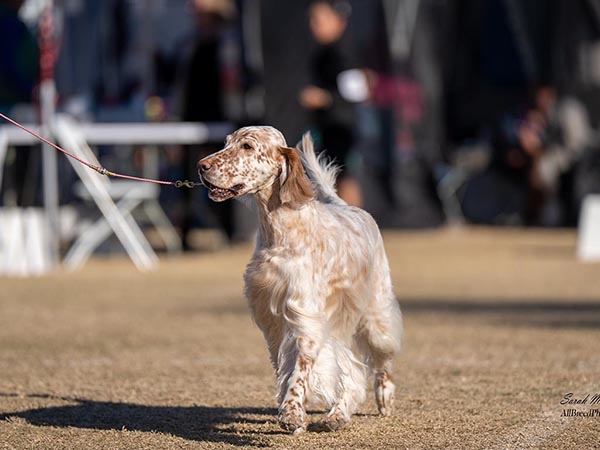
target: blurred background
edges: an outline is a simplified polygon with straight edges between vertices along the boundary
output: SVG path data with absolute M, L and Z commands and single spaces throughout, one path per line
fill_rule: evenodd
M 100 143 L 87 140 L 101 164 L 113 171 L 170 180 L 197 180 L 195 164 L 199 158 L 220 149 L 227 131 L 249 124 L 267 124 L 280 128 L 291 145 L 310 129 L 319 147 L 344 167 L 337 187 L 345 199 L 370 211 L 382 227 L 422 228 L 456 224 L 559 227 L 576 227 L 585 195 L 600 191 L 600 143 L 596 137 L 600 119 L 600 0 L 375 0 L 367 1 L 187 0 L 0 0 L 0 112 L 31 125 L 47 122 L 47 135 L 61 141 L 60 132 L 53 130 L 53 114 L 66 115 L 88 137 L 99 124 L 149 125 L 141 131 L 119 127 L 131 138 L 112 141 L 108 130 Z M 166 187 L 141 194 L 138 204 L 125 208 L 117 202 L 126 195 L 111 186 L 107 191 L 126 217 L 131 214 L 154 250 L 212 250 L 254 237 L 255 215 L 239 202 L 211 203 L 202 188 L 190 190 Z M 98 193 L 75 172 L 66 157 L 58 156 L 55 198 L 44 195 L 43 152 L 38 144 L 6 140 L 1 161 L 0 209 L 56 206 L 60 252 L 66 253 L 98 220 Z M 199 139 L 178 139 L 165 124 L 203 125 L 204 134 Z M 109 239 L 110 231 L 87 249 L 110 251 L 121 246 Z M 146 129 L 164 133 L 156 142 L 148 142 Z M 47 96 L 40 87 L 47 80 L 56 89 Z
M 45 449 L 110 448 L 365 448 L 540 448 L 573 449 L 598 448 L 600 428 L 585 405 L 561 405 L 567 392 L 581 399 L 600 391 L 600 281 L 600 0 L 25 0 L 0 0 L 0 111 L 89 162 L 120 173 L 152 179 L 197 181 L 196 164 L 200 158 L 222 148 L 225 135 L 243 125 L 266 124 L 279 128 L 292 146 L 309 130 L 321 150 L 343 167 L 337 188 L 347 202 L 365 207 L 381 225 L 394 288 L 405 318 L 404 350 L 397 362 L 397 414 L 379 421 L 372 397 L 343 433 L 309 433 L 292 441 L 277 427 L 272 371 L 263 337 L 248 315 L 241 275 L 250 257 L 257 222 L 252 202 L 211 202 L 202 186 L 192 189 L 107 178 L 70 159 L 0 117 L 0 447 Z M 564 417 L 576 408 L 589 417 Z

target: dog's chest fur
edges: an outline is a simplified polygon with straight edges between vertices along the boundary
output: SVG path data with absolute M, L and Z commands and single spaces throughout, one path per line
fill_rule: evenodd
M 376 237 L 364 231 L 370 228 L 362 221 L 373 220 L 361 210 L 355 209 L 356 213 L 353 221 L 346 221 L 341 209 L 347 214 L 350 207 L 333 207 L 315 202 L 313 206 L 295 214 L 271 218 L 275 223 L 267 225 L 259 236 L 256 249 L 245 273 L 245 293 L 255 321 L 263 332 L 272 334 L 275 340 L 285 325 L 285 314 L 286 302 L 293 298 L 296 291 L 306 292 L 309 286 L 316 306 L 325 300 L 327 317 L 343 322 L 348 313 L 355 315 L 357 309 L 364 308 L 358 301 L 364 297 L 357 287 L 362 285 L 373 269 L 372 257 L 376 252 Z M 268 234 L 269 225 L 278 232 Z M 312 230 L 309 225 L 318 223 L 318 229 Z

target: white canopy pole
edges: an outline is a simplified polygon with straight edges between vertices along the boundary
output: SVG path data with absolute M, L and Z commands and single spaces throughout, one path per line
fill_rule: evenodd
M 40 95 L 41 119 L 43 134 L 49 137 L 53 129 L 56 99 L 56 89 L 54 79 L 54 67 L 57 55 L 56 40 L 54 22 L 53 0 L 46 0 L 44 11 L 40 18 L 39 26 L 40 38 Z M 59 263 L 59 204 L 57 162 L 57 154 L 49 145 L 43 144 L 42 151 L 43 173 L 44 205 L 48 224 L 49 260 L 51 269 L 56 268 Z

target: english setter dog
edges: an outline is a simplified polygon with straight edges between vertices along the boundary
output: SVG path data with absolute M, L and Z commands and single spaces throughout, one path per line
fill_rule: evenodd
M 392 413 L 395 389 L 390 373 L 393 359 L 400 351 L 402 320 L 400 308 L 392 289 L 389 267 L 381 235 L 373 218 L 362 209 L 349 206 L 336 194 L 335 185 L 337 169 L 315 155 L 312 140 L 308 134 L 303 137 L 300 150 L 288 147 L 282 133 L 271 127 L 245 127 L 227 137 L 224 149 L 199 161 L 198 171 L 211 199 L 218 202 L 250 193 L 255 197 L 259 216 L 259 228 L 255 251 L 245 273 L 245 292 L 254 320 L 265 336 L 276 375 L 280 426 L 296 435 L 307 429 L 306 403 L 328 408 L 330 412 L 319 422 L 318 429 L 335 430 L 346 425 L 366 396 L 367 377 L 374 371 L 375 397 L 379 412 L 386 416 Z

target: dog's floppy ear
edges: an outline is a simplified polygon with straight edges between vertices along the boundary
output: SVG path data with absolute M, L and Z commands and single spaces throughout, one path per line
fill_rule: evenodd
M 295 148 L 285 147 L 281 147 L 280 150 L 286 161 L 286 170 L 282 175 L 280 191 L 280 197 L 282 204 L 286 204 L 293 208 L 297 208 L 309 201 L 315 198 L 315 192 L 312 184 L 305 173 L 302 164 L 300 156 Z

